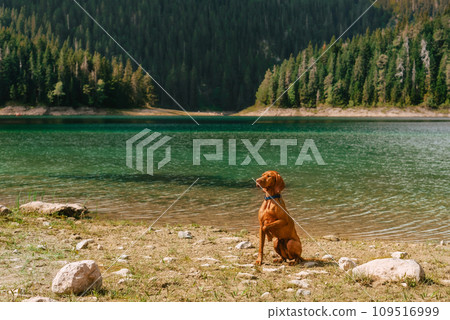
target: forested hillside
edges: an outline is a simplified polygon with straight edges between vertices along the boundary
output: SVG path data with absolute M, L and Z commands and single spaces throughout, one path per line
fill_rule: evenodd
M 254 96 L 267 68 L 306 47 L 309 42 L 321 45 L 333 36 L 345 30 L 371 3 L 367 0 L 227 0 L 103 0 L 93 1 L 79 0 L 81 4 L 172 94 L 182 105 L 191 110 L 208 109 L 234 110 L 253 103 Z M 63 78 L 60 71 L 54 75 L 65 89 L 64 103 L 71 103 L 78 100 L 84 89 L 84 81 L 77 70 L 83 63 L 83 50 L 96 51 L 110 59 L 115 56 L 121 57 L 120 62 L 125 64 L 123 52 L 83 12 L 72 0 L 1 0 L 0 26 L 8 28 L 25 42 L 29 39 L 46 39 L 46 45 L 51 44 L 52 59 L 57 64 L 62 54 L 56 49 L 65 43 L 64 52 L 73 52 L 75 58 L 67 57 L 72 65 Z M 392 16 L 385 9 L 374 7 L 350 30 L 349 35 L 363 32 L 368 28 L 384 27 Z M 26 50 L 31 50 L 33 59 L 39 59 L 39 52 L 45 47 L 30 42 Z M 118 60 L 105 69 L 117 78 L 121 68 Z M 35 79 L 24 66 L 29 60 L 21 59 L 20 76 Z M 159 93 L 160 105 L 166 107 L 173 106 L 173 102 L 165 95 Z M 37 100 L 45 103 L 49 87 L 39 89 Z M 22 88 L 13 88 L 11 99 L 19 98 Z M 91 82 L 89 92 L 94 92 L 98 86 Z M 115 102 L 115 98 L 103 102 L 109 104 Z M 5 42 L 0 40 L 0 47 L 5 48 Z M 48 70 L 59 67 L 45 65 Z M 68 74 L 69 70 L 75 80 L 70 80 Z M 134 98 L 133 106 L 141 100 Z M 22 45 L 10 45 L 10 53 L 14 47 Z M 34 97 L 27 97 L 27 101 L 33 101 Z M 11 12 L 5 8 L 15 8 Z M 88 63 L 89 68 L 96 63 Z M 114 97 L 123 95 L 114 93 Z
M 155 105 L 156 99 L 151 78 L 143 74 L 140 69 L 134 70 L 129 61 L 124 65 L 115 58 L 111 61 L 96 52 L 92 53 L 87 50 L 71 48 L 66 40 L 61 46 L 56 40 L 48 39 L 36 31 L 32 37 L 17 33 L 13 28 L 5 26 L 5 16 L 14 18 L 15 14 L 8 9 L 0 8 L 0 104 L 11 100 L 17 103 L 35 105 L 39 104 L 52 105 L 65 105 L 76 106 L 83 105 L 99 107 L 138 107 L 146 105 Z M 24 28 L 32 27 L 31 21 L 21 21 Z
M 449 107 L 450 93 L 450 11 L 432 18 L 429 13 L 431 7 L 421 12 L 412 20 L 408 20 L 409 16 L 401 15 L 396 27 L 381 29 L 355 36 L 350 40 L 340 41 L 325 54 L 299 81 L 295 82 L 327 47 L 309 45 L 306 49 L 268 70 L 256 94 L 256 105 L 271 105 L 286 90 L 290 87 L 287 93 L 274 104 L 283 108 L 297 107 L 315 107 L 321 104 L 333 106 L 364 106 L 387 105 L 398 106 L 421 105 L 436 107 L 444 105 Z M 401 0 L 395 3 L 401 8 Z

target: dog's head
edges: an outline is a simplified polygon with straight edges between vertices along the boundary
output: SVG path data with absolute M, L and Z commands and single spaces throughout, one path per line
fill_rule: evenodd
M 280 174 L 276 171 L 267 171 L 263 173 L 261 177 L 256 180 L 256 184 L 262 188 L 264 192 L 267 192 L 271 194 L 278 194 L 285 188 L 285 184 Z

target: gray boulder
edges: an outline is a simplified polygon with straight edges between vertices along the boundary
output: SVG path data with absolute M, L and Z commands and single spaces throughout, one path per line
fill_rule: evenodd
M 67 264 L 59 271 L 53 280 L 52 285 L 52 292 L 59 294 L 81 294 L 89 289 L 96 290 L 100 289 L 102 285 L 102 276 L 98 265 L 92 260 L 85 260 Z
M 397 281 L 406 278 L 413 278 L 417 281 L 425 277 L 425 273 L 422 267 L 414 260 L 407 260 L 391 258 L 387 258 L 383 259 L 376 259 L 361 265 L 352 270 L 354 277 L 363 276 L 367 276 L 385 281 Z
M 49 203 L 38 201 L 33 201 L 20 206 L 20 210 L 24 213 L 38 213 L 52 215 L 61 215 L 65 216 L 78 218 L 82 217 L 88 213 L 88 209 L 84 206 L 76 203 L 71 204 L 69 203 L 65 204 L 55 203 Z

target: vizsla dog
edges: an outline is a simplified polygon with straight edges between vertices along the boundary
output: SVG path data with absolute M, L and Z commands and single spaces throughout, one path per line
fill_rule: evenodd
M 289 264 L 293 265 L 301 261 L 302 246 L 299 237 L 296 232 L 294 222 L 287 212 L 285 205 L 280 193 L 284 189 L 285 184 L 279 173 L 275 171 L 268 171 L 263 173 L 261 177 L 256 180 L 257 186 L 261 187 L 265 195 L 264 200 L 259 210 L 260 234 L 260 241 L 258 257 L 254 264 L 261 265 L 263 258 L 263 251 L 266 234 L 269 242 L 273 237 L 274 250 L 282 257 L 274 260 L 274 262 L 282 262 L 288 260 L 294 260 Z

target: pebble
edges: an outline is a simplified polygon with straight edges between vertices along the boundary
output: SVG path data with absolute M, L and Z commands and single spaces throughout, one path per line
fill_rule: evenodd
M 43 226 L 48 226 L 46 227 L 50 226 L 50 222 L 46 221 L 44 221 L 43 224 Z
M 123 254 L 118 258 L 120 259 L 127 260 L 131 257 L 129 255 Z
M 247 249 L 252 248 L 254 247 L 252 243 L 249 241 L 243 241 L 239 243 L 238 243 L 235 248 L 238 249 Z
M 310 280 L 305 279 L 301 280 L 300 280 L 294 279 L 296 280 L 291 280 L 290 279 L 289 284 L 292 284 L 302 288 L 309 288 L 310 286 Z
M 374 245 L 369 245 L 369 248 L 374 249 L 377 247 Z
M 15 254 L 19 253 L 17 249 L 15 249 L 11 252 Z
M 209 257 L 200 257 L 202 258 L 197 258 L 194 260 L 199 261 L 203 261 L 211 263 L 219 263 L 220 261 L 216 259 Z
M 193 237 L 190 231 L 179 231 L 178 234 L 178 238 L 183 239 L 192 239 Z
M 118 284 L 121 284 L 134 281 L 134 279 L 130 278 L 122 278 L 124 279 L 120 279 L 118 282 Z
M 237 274 L 237 278 L 250 279 L 256 279 L 258 278 L 254 275 L 249 273 L 241 273 L 241 272 Z
M 103 250 L 104 249 L 102 245 L 98 244 L 97 247 L 98 250 Z
M 148 245 L 146 246 L 145 247 L 145 248 L 149 249 L 153 249 L 157 248 L 153 245 Z
M 89 243 L 95 242 L 94 241 L 93 239 L 86 239 L 84 240 L 83 240 L 76 245 L 76 250 L 79 250 L 87 248 Z
M 206 263 L 199 266 L 202 267 L 206 268 L 212 266 L 210 264 Z
M 113 273 L 113 274 L 118 275 L 122 277 L 126 277 L 131 275 L 131 271 L 130 270 L 126 268 L 123 268 L 118 271 L 114 272 Z
M 391 255 L 392 258 L 403 259 L 407 257 L 408 255 L 408 253 L 406 252 L 393 252 Z
M 332 255 L 328 254 L 327 254 L 323 256 L 322 259 L 323 260 L 330 261 L 328 260 L 333 260 L 334 258 Z
M 288 288 L 288 289 L 283 290 L 286 292 L 292 292 L 296 291 L 292 288 Z
M 267 300 L 272 298 L 272 294 L 271 296 L 270 292 L 265 292 L 259 297 L 262 299 Z
M 162 262 L 167 263 L 171 263 L 177 260 L 177 258 L 173 257 L 166 257 L 162 259 Z
M 347 257 L 341 257 L 338 262 L 340 269 L 346 271 L 352 269 L 356 267 L 356 263 L 354 260 Z
M 241 241 L 242 239 L 238 237 L 223 237 L 221 238 L 220 238 L 216 240 L 217 242 L 225 244 L 234 243 Z
M 323 239 L 331 241 L 340 241 L 340 238 L 335 235 L 326 235 L 322 237 Z
M 440 283 L 445 286 L 450 286 L 450 280 L 442 279 L 441 278 Z
M 117 247 L 118 250 L 124 250 L 124 247 L 122 246 Z
M 273 268 L 263 267 L 262 270 L 263 272 L 270 273 L 278 273 L 284 271 L 286 267 L 283 265 L 277 268 Z
M 37 245 L 37 247 L 36 248 L 40 250 L 46 250 L 47 249 L 45 245 Z
M 119 263 L 128 263 L 128 260 L 122 259 L 119 258 L 117 261 Z
M 318 263 L 314 261 L 310 261 L 303 264 L 303 266 L 307 268 L 310 268 L 316 266 Z
M 310 290 L 298 289 L 296 293 L 296 296 L 304 296 L 311 295 L 311 291 Z

